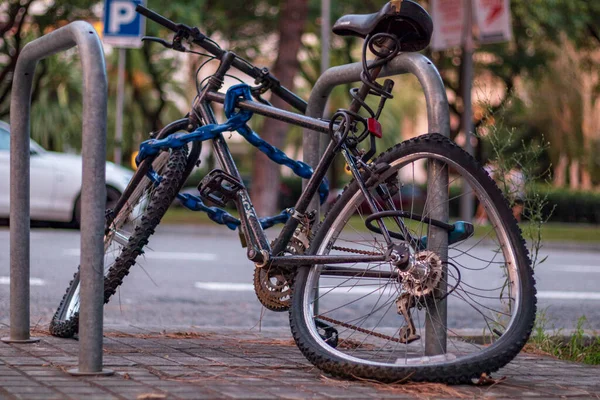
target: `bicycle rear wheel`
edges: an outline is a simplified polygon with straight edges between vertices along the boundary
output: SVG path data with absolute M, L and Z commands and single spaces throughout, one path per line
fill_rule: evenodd
M 396 215 L 408 229 L 410 236 L 403 235 L 395 217 L 384 217 L 385 226 L 410 245 L 414 268 L 402 271 L 390 263 L 320 265 L 299 268 L 294 284 L 290 319 L 293 336 L 300 349 L 309 360 L 323 370 L 337 376 L 394 382 L 406 379 L 458 383 L 495 371 L 513 359 L 526 342 L 532 329 L 536 307 L 534 280 L 523 238 L 504 198 L 494 182 L 474 159 L 448 139 L 438 134 L 429 134 L 401 143 L 381 155 L 375 162 L 390 165 L 369 188 L 380 210 L 397 209 Z M 356 182 L 351 182 L 336 201 L 318 229 L 307 253 L 319 255 L 383 254 L 387 251 L 382 235 L 365 228 L 365 220 L 370 213 Z M 449 207 L 452 222 L 457 212 L 463 182 L 469 183 L 471 195 L 485 207 L 491 225 L 474 227 L 474 235 L 457 239 L 448 234 L 450 245 L 436 248 L 428 220 L 440 207 Z M 436 203 L 428 171 L 435 169 L 448 173 L 449 179 L 439 183 L 449 196 L 449 202 Z M 381 184 L 393 194 L 393 206 L 376 189 Z M 447 305 L 447 315 L 442 311 Z
M 130 268 L 136 263 L 136 259 L 142 252 L 145 245 L 176 196 L 182 184 L 187 160 L 187 147 L 161 152 L 153 162 L 153 170 L 162 177 L 157 185 L 145 176 L 129 198 L 126 204 L 115 218 L 104 238 L 105 255 L 104 260 L 104 303 L 106 304 L 122 283 Z M 71 337 L 78 332 L 79 300 L 80 281 L 78 268 L 49 326 L 50 333 L 55 336 L 62 337 Z

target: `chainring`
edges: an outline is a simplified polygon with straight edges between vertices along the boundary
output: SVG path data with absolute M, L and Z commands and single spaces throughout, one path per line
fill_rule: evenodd
M 271 311 L 280 312 L 288 311 L 291 304 L 291 279 L 281 272 L 270 268 L 256 268 L 254 274 L 254 288 L 258 299 L 263 306 Z
M 255 268 L 254 275 L 254 285 L 255 293 L 258 299 L 263 306 L 271 311 L 280 312 L 288 311 L 291 305 L 291 293 L 293 281 L 293 272 L 289 272 L 278 268 L 267 267 Z M 302 254 L 305 249 L 304 244 L 293 237 L 286 249 L 286 253 L 295 255 Z

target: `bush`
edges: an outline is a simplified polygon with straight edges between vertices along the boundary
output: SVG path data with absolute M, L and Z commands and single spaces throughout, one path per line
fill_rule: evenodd
M 578 223 L 589 223 L 600 224 L 600 193 L 583 191 L 575 191 L 564 188 L 556 188 L 540 185 L 540 191 L 548 193 L 547 199 L 547 203 L 541 212 L 550 217 L 548 221 L 555 222 Z M 554 206 L 554 212 L 551 211 Z

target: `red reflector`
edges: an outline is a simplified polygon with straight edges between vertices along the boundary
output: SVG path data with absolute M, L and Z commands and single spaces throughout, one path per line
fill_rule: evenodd
M 381 124 L 374 118 L 367 118 L 368 128 L 369 132 L 379 138 L 382 138 L 382 131 Z

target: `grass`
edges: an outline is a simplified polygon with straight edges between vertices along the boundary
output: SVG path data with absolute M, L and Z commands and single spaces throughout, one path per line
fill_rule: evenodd
M 184 225 L 203 225 L 216 224 L 210 220 L 206 213 L 202 212 L 196 212 L 186 209 L 182 207 L 170 207 L 161 222 L 165 224 Z M 237 217 L 238 215 L 237 210 L 226 210 L 231 214 Z
M 533 332 L 528 344 L 525 348 L 525 352 L 531 352 L 551 355 L 560 359 L 592 365 L 600 365 L 600 337 L 595 335 L 591 336 L 587 335 L 584 329 L 587 321 L 585 315 L 578 319 L 575 331 L 570 335 L 564 335 L 561 330 L 555 330 L 551 334 L 546 330 L 546 326 L 549 322 L 543 312 L 537 316 Z
M 556 242 L 560 241 L 586 243 L 600 243 L 600 226 L 589 224 L 575 224 L 547 223 L 542 225 L 542 236 L 545 241 Z M 163 219 L 162 223 L 171 224 L 195 225 L 214 224 L 204 212 L 195 212 L 179 207 L 171 207 Z M 350 221 L 350 225 L 359 232 L 366 232 L 367 229 L 359 216 L 353 216 Z M 232 215 L 237 216 L 238 214 L 236 210 L 228 210 Z M 526 223 L 522 223 L 521 228 L 525 233 Z
M 563 241 L 589 243 L 600 243 L 600 225 L 586 224 L 575 224 L 553 223 L 547 223 L 542 226 L 542 236 L 545 242 L 548 241 Z

